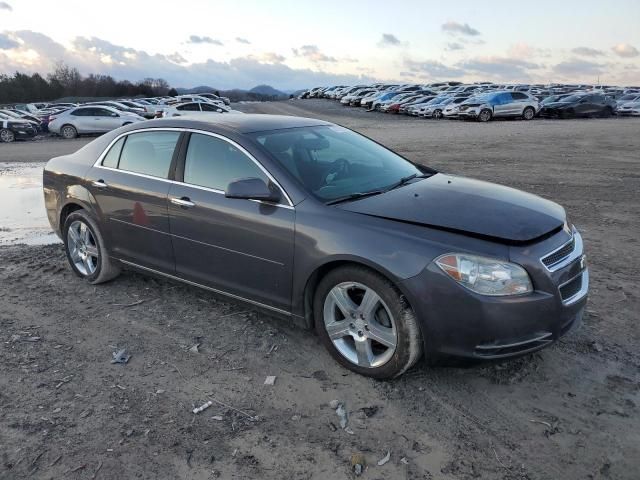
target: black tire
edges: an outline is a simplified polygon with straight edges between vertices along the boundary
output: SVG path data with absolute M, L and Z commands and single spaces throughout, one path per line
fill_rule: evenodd
M 442 119 L 443 115 L 442 114 L 442 110 L 440 109 L 436 109 L 432 114 L 432 118 L 437 119 Z
M 535 112 L 534 108 L 530 107 L 526 107 L 523 112 L 522 117 L 523 119 L 528 121 L 532 120 L 535 116 Z
M 415 316 L 411 308 L 406 302 L 401 294 L 390 281 L 368 268 L 359 266 L 344 266 L 330 272 L 321 280 L 316 289 L 314 297 L 314 315 L 316 331 L 322 342 L 336 361 L 346 368 L 362 375 L 380 379 L 387 379 L 397 377 L 413 366 L 422 355 L 423 349 L 422 335 Z M 333 288 L 345 282 L 356 282 L 370 288 L 378 295 L 390 312 L 396 331 L 396 345 L 392 355 L 385 363 L 375 367 L 362 367 L 351 361 L 338 350 L 329 336 L 325 327 L 324 312 L 325 301 Z
M 66 255 L 69 263 L 75 274 L 93 284 L 103 283 L 113 279 L 120 274 L 120 268 L 108 255 L 103 238 L 95 221 L 85 210 L 76 210 L 67 216 L 65 220 L 62 232 Z M 78 221 L 85 224 L 91 233 L 99 255 L 95 270 L 92 274 L 87 274 L 80 271 L 73 261 L 70 249 L 69 234 L 69 229 L 72 224 Z
M 483 109 L 478 115 L 477 119 L 481 122 L 487 122 L 491 120 L 493 115 L 493 113 L 488 109 Z
M 0 141 L 4 143 L 10 143 L 14 141 L 15 141 L 15 135 L 13 131 L 7 128 L 8 129 L 0 129 Z
M 78 135 L 77 129 L 72 125 L 68 124 L 64 124 L 60 129 L 60 134 L 63 138 L 68 139 L 73 139 L 77 137 Z

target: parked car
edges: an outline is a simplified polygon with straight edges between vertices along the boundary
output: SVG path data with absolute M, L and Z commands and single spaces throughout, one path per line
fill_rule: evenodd
M 199 96 L 210 100 L 217 101 L 222 101 L 227 107 L 231 103 L 229 98 L 227 97 L 219 96 L 213 93 L 200 93 Z
M 236 110 L 232 110 L 223 105 L 209 103 L 207 102 L 187 102 L 170 106 L 164 109 L 162 117 L 171 117 L 180 116 L 185 114 L 198 113 L 243 113 Z
M 618 107 L 617 114 L 623 116 L 640 116 L 640 100 L 636 100 L 638 101 L 628 102 Z
M 31 122 L 1 113 L 0 114 L 0 142 L 7 143 L 13 142 L 17 139 L 25 139 L 32 138 L 38 133 L 35 127 Z
M 564 209 L 551 201 L 510 188 L 443 173 L 413 163 L 349 129 L 319 120 L 269 115 L 218 116 L 212 123 L 175 118 L 124 127 L 98 138 L 75 153 L 50 160 L 44 169 L 43 183 L 46 211 L 53 230 L 61 237 L 72 272 L 94 285 L 116 278 L 122 265 L 209 290 L 314 328 L 333 357 L 346 368 L 376 378 L 398 377 L 424 355 L 430 361 L 447 354 L 476 359 L 502 359 L 536 351 L 549 345 L 580 324 L 587 300 L 589 276 L 579 232 L 567 220 Z
M 102 133 L 110 131 L 122 126 L 140 122 L 146 120 L 138 115 L 120 111 L 114 108 L 106 106 L 101 106 L 87 105 L 66 110 L 50 118 L 48 127 L 50 132 L 55 133 L 66 139 L 71 139 L 83 134 L 87 134 Z
M 575 117 L 591 117 L 595 116 L 604 117 L 608 117 L 615 114 L 617 106 L 615 100 L 609 99 L 603 95 L 598 93 L 582 93 L 567 96 L 556 102 L 545 104 L 539 114 L 543 116 L 564 118 Z
M 30 123 L 36 130 L 37 133 L 42 131 L 41 123 L 42 124 L 41 120 L 26 113 L 22 111 L 13 109 L 0 109 L 0 113 L 6 118 L 25 121 Z
M 470 98 L 461 104 L 457 115 L 461 118 L 467 118 L 476 119 L 481 122 L 486 122 L 494 118 L 518 117 L 527 120 L 532 120 L 540 110 L 540 105 L 538 100 L 534 96 L 524 92 L 519 91 L 505 92 L 504 91 L 475 96 Z
M 619 110 L 619 107 L 627 103 L 640 101 L 640 93 L 627 93 L 621 96 L 619 96 L 616 100 L 616 105 Z

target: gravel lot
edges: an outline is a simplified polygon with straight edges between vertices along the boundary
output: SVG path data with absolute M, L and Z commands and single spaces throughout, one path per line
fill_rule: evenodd
M 563 204 L 585 238 L 592 279 L 591 297 L 583 328 L 543 352 L 507 363 L 427 368 L 420 365 L 396 381 L 378 382 L 355 375 L 337 366 L 312 334 L 199 290 L 129 272 L 107 285 L 95 287 L 83 283 L 68 270 L 61 246 L 0 246 L 0 479 L 28 478 L 177 478 L 352 479 L 351 454 L 363 454 L 368 465 L 362 479 L 637 479 L 640 468 L 640 311 L 638 271 L 640 267 L 640 119 L 502 121 L 485 124 L 414 119 L 348 109 L 322 99 L 239 105 L 245 111 L 312 116 L 327 119 L 356 129 L 431 167 L 528 190 Z M 86 141 L 45 140 L 0 146 L 0 162 L 35 162 L 81 147 Z M 345 403 L 353 436 L 340 429 L 337 415 L 327 404 L 335 398 Z M 110 364 L 112 351 L 125 346 L 132 355 L 127 365 Z M 212 399 L 212 407 L 195 416 L 190 409 Z M 392 459 L 382 467 L 375 463 L 390 450 Z M 266 375 L 278 376 L 274 386 L 263 385 Z M 198 353 L 189 350 L 199 343 Z

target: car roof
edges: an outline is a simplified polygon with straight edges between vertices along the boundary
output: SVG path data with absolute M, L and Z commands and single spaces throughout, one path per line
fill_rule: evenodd
M 153 124 L 159 127 L 196 128 L 202 127 L 202 124 L 209 124 L 215 126 L 233 130 L 239 133 L 249 133 L 300 127 L 330 125 L 334 124 L 325 121 L 303 117 L 279 115 L 257 114 L 243 114 L 225 113 L 225 114 L 202 118 L 200 116 L 189 118 L 185 116 L 159 120 L 152 120 L 144 123 L 149 125 Z

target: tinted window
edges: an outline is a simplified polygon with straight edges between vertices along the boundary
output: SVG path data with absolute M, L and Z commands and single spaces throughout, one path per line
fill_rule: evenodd
M 220 112 L 223 110 L 213 105 L 205 104 L 201 104 L 201 107 L 203 111 L 209 111 Z
M 120 156 L 119 169 L 167 179 L 172 158 L 180 132 L 159 131 L 161 132 L 149 132 L 135 133 L 128 136 L 125 143 Z
M 111 148 L 107 154 L 103 159 L 102 164 L 103 166 L 113 168 L 117 168 L 120 155 L 125 140 L 125 136 L 116 142 Z
M 101 108 L 94 108 L 93 111 L 92 115 L 97 116 L 108 116 L 106 117 L 114 116 L 114 112 Z
M 73 110 L 70 115 L 77 116 L 89 116 L 93 115 L 93 108 L 80 108 Z
M 196 103 L 190 103 L 175 108 L 179 109 L 177 110 L 186 111 L 198 111 L 200 110 L 198 104 Z
M 511 94 L 511 95 L 514 100 L 523 100 L 529 98 L 523 93 L 519 92 L 515 92 Z
M 247 156 L 228 142 L 215 137 L 199 134 L 192 134 L 190 140 L 185 161 L 184 182 L 219 190 L 225 191 L 230 182 L 237 179 L 251 177 L 259 178 L 268 183 L 269 179 L 259 167 Z

